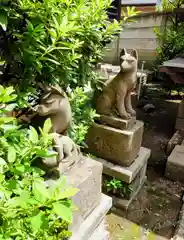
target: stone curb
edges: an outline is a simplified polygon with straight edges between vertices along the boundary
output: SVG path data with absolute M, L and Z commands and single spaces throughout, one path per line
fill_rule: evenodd
M 183 204 L 180 211 L 179 216 L 178 224 L 175 231 L 173 238 L 170 240 L 184 240 L 184 202 Z
M 100 203 L 94 210 L 79 227 L 77 231 L 73 232 L 73 234 L 71 238 L 68 240 L 87 240 L 102 221 L 112 206 L 112 198 L 106 195 L 102 194 Z

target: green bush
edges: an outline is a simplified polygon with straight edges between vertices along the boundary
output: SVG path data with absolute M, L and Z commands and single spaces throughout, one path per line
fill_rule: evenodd
M 179 54 L 180 54 L 184 53 L 184 23 L 179 23 L 177 15 L 174 14 L 167 16 L 165 27 L 162 26 L 160 29 L 159 27 L 155 28 L 155 32 L 157 37 L 157 41 L 158 45 L 157 50 L 157 57 L 156 64 L 157 66 L 161 64 L 165 61 L 169 60 L 175 57 Z M 181 7 L 181 5 L 183 1 L 181 0 L 177 0 L 171 3 L 171 2 L 167 0 L 163 0 L 161 7 L 158 8 L 158 11 L 162 11 L 165 12 L 169 11 L 174 12 L 175 9 Z
M 2 42 L 1 43 L 5 51 L 1 54 L 6 65 L 3 78 L 5 80 L 9 79 L 22 84 L 21 87 L 27 88 L 27 86 L 35 85 L 39 82 L 58 83 L 66 89 L 69 85 L 72 89 L 76 87 L 82 86 L 89 81 L 94 81 L 92 71 L 92 66 L 101 58 L 103 48 L 113 37 L 113 35 L 118 33 L 120 29 L 118 22 L 110 23 L 107 19 L 107 9 L 111 5 L 111 0 L 100 0 L 97 2 L 94 0 L 89 1 L 85 0 L 45 0 L 41 1 L 25 0 L 15 0 L 13 1 L 5 1 L 4 5 L 1 5 L 0 17 Z
M 47 119 L 42 130 L 40 128 L 40 134 L 32 127 L 25 129 L 18 125 L 16 119 L 12 117 L 7 117 L 7 113 L 16 106 L 16 96 L 12 87 L 4 88 L 0 85 L 0 172 L 0 239 L 4 240 L 17 239 L 23 240 L 27 239 L 34 240 L 44 240 L 48 239 L 53 240 L 59 239 L 63 240 L 68 238 L 71 234 L 68 230 L 68 226 L 72 221 L 72 203 L 70 199 L 71 196 L 75 195 L 78 190 L 67 186 L 65 178 L 61 178 L 50 188 L 43 179 L 44 172 L 39 168 L 32 166 L 33 161 L 46 157 L 48 157 L 57 154 L 48 150 L 52 143 L 52 134 L 48 133 L 51 126 L 51 121 Z
M 71 89 L 70 96 L 73 113 L 73 119 L 75 124 L 71 128 L 73 132 L 70 131 L 72 137 L 79 145 L 83 142 L 88 126 L 95 115 L 89 103 L 91 99 L 85 96 L 86 92 L 85 90 L 86 86 L 91 85 L 92 91 L 96 88 L 98 81 L 98 77 L 94 71 L 94 67 L 101 58 L 104 47 L 120 32 L 120 25 L 117 21 L 111 22 L 108 21 L 107 10 L 111 4 L 111 0 L 33 0 L 2 0 L 0 7 L 0 48 L 1 46 L 0 56 L 4 62 L 3 67 L 3 73 L 0 79 L 4 84 L 9 83 L 14 84 L 18 97 L 17 101 L 19 107 L 24 107 L 30 102 L 36 98 L 38 94 L 38 83 L 42 82 L 45 83 L 59 84 L 65 90 Z M 124 17 L 126 21 L 130 15 L 135 16 L 135 10 L 130 8 Z M 77 102 L 75 104 L 74 98 Z

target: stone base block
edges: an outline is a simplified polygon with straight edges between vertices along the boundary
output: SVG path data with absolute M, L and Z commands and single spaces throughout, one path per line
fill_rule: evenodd
M 102 158 L 106 159 L 121 166 L 129 166 L 133 163 L 139 152 L 141 147 L 143 132 L 143 122 L 137 120 L 132 129 L 128 130 L 121 130 L 117 129 L 107 126 L 95 123 L 91 127 L 88 132 L 86 140 L 86 144 L 88 145 L 89 151 L 96 156 Z
M 88 240 L 109 240 L 109 233 L 106 228 L 106 224 L 105 219 L 104 219 L 95 230 L 89 238 Z
M 176 228 L 173 238 L 173 240 L 184 240 L 184 205 L 183 203 L 179 216 L 178 226 Z
M 123 209 L 127 210 L 129 206 L 135 197 L 136 197 L 144 183 L 146 179 L 146 173 L 148 158 L 150 157 L 151 151 L 148 149 L 142 147 L 138 156 L 133 164 L 128 168 L 124 168 L 120 166 L 107 162 L 106 160 L 98 159 L 103 165 L 104 166 L 103 171 L 106 175 L 109 175 L 123 181 L 124 182 L 130 185 L 132 190 L 126 197 L 113 197 L 115 207 L 123 208 Z
M 143 147 L 142 146 L 137 157 L 132 165 L 128 167 L 124 167 L 111 163 L 106 160 L 100 158 L 96 158 L 97 161 L 103 164 L 103 173 L 110 176 L 114 177 L 129 184 L 138 176 L 141 171 L 143 172 L 143 176 L 145 176 L 144 174 L 145 170 L 146 172 L 147 162 L 151 154 L 151 150 Z
M 97 118 L 95 118 L 95 122 L 105 125 L 116 128 L 117 129 L 124 130 L 131 129 L 134 125 L 136 122 L 136 117 L 133 117 L 129 120 L 125 120 L 117 117 L 102 115 L 101 115 Z
M 168 141 L 167 150 L 167 154 L 170 155 L 176 145 L 180 145 L 182 142 L 182 140 L 184 136 L 184 131 L 182 130 L 177 130 L 173 135 L 169 142 Z
M 167 161 L 165 175 L 170 179 L 176 181 L 183 182 L 184 184 L 184 146 L 182 145 L 176 145 L 170 156 L 169 156 Z
M 115 197 L 113 199 L 113 204 L 115 208 L 119 208 L 124 210 L 128 210 L 128 208 L 131 203 L 136 197 L 140 191 L 145 182 L 147 178 L 146 175 L 140 184 L 139 184 L 137 189 L 135 190 L 137 191 L 133 191 L 130 199 L 127 199 Z
M 73 201 L 78 208 L 78 210 L 73 213 L 73 224 L 72 229 L 78 229 L 79 225 L 86 219 L 94 209 L 100 202 L 101 198 L 101 191 L 102 169 L 102 164 L 90 158 L 87 158 L 83 157 L 83 159 L 77 164 L 67 172 L 65 174 L 70 185 L 78 188 L 81 190 L 73 197 Z
M 75 205 L 77 206 L 78 210 L 73 212 L 73 223 L 71 227 L 72 230 L 78 229 L 78 228 L 85 220 L 91 213 L 100 202 L 101 200 L 101 192 L 102 170 L 102 164 L 90 158 L 87 158 L 83 156 L 79 162 L 78 162 L 71 168 L 63 174 L 66 176 L 69 185 L 78 188 L 80 190 L 72 199 Z M 54 184 L 55 180 L 48 180 L 46 181 L 50 184 Z
M 103 194 L 102 193 L 100 203 L 93 211 L 85 220 L 81 225 L 78 225 L 78 228 L 74 230 L 72 228 L 72 237 L 68 240 L 93 240 L 93 238 L 89 238 L 95 236 L 96 233 L 95 232 L 99 230 L 98 227 L 103 220 L 105 216 L 108 212 L 112 206 L 112 198 L 109 197 Z M 98 239 L 99 240 L 103 239 L 105 240 L 105 238 L 96 238 L 96 240 Z

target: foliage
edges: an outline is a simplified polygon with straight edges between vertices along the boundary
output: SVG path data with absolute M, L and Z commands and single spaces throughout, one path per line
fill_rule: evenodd
M 65 178 L 62 178 L 57 181 L 55 185 L 50 186 L 45 182 L 43 177 L 44 173 L 42 170 L 36 167 L 32 166 L 32 162 L 41 158 L 55 155 L 57 153 L 48 151 L 48 150 L 52 143 L 53 135 L 48 133 L 51 127 L 51 122 L 49 119 L 45 121 L 43 129 L 40 129 L 40 135 L 32 126 L 28 129 L 24 129 L 19 126 L 16 119 L 12 117 L 8 117 L 7 113 L 15 107 L 16 95 L 12 87 L 5 88 L 0 85 L 0 173 L 0 239 L 4 240 L 17 239 L 23 240 L 28 239 L 32 240 L 47 239 L 65 239 L 71 234 L 68 230 L 68 225 L 72 220 L 72 203 L 69 198 L 75 194 L 78 190 L 67 186 Z
M 78 87 L 69 93 L 71 106 L 72 107 L 73 121 L 70 131 L 70 135 L 73 140 L 79 145 L 83 144 L 85 137 L 86 134 L 88 130 L 89 125 L 93 122 L 94 117 L 97 116 L 95 110 L 91 108 L 91 104 L 90 104 L 93 92 L 92 93 L 92 89 L 90 85 L 86 85 L 84 88 L 80 87 Z
M 123 197 L 128 197 L 131 193 L 133 191 L 132 186 L 131 184 L 128 184 L 120 180 L 119 180 L 114 177 L 106 177 L 106 179 L 104 181 L 104 188 L 107 193 L 111 193 L 117 195 L 119 195 Z
M 8 1 L 0 14 L 1 28 L 1 35 L 3 35 L 3 40 L 2 44 L 4 48 L 3 58 L 7 63 L 5 73 L 11 74 L 11 79 L 16 77 L 16 81 L 21 82 L 26 88 L 32 84 L 35 85 L 37 82 L 58 83 L 66 89 L 67 86 L 74 88 L 78 86 L 82 86 L 88 81 L 93 81 L 91 74 L 92 66 L 101 58 L 104 45 L 112 39 L 113 35 L 119 32 L 120 28 L 119 24 L 115 21 L 111 23 L 107 21 L 107 14 L 106 10 L 111 4 L 111 0 L 99 0 L 97 5 L 95 0 L 88 1 L 81 0 L 77 1 L 71 0 L 45 0 L 41 1 L 23 0 L 17 0 L 13 1 Z
M 157 38 L 158 45 L 157 50 L 157 58 L 156 65 L 161 65 L 164 61 L 169 60 L 180 54 L 184 53 L 184 23 L 179 23 L 177 14 L 173 15 L 167 16 L 166 26 L 163 28 L 155 28 L 155 31 Z M 163 11 L 165 12 L 170 11 L 174 12 L 175 9 L 180 7 L 183 2 L 183 0 L 178 0 L 174 1 L 164 0 L 162 4 L 158 9 L 158 11 Z
M 133 22 L 136 21 L 132 18 L 134 17 L 141 13 L 141 11 L 136 11 L 136 7 L 134 6 L 130 7 L 129 5 L 127 8 L 122 8 L 122 14 L 124 21 L 128 20 L 129 22 Z

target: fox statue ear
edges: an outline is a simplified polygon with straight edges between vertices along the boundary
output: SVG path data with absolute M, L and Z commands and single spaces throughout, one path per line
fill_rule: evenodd
M 121 55 L 122 56 L 127 54 L 127 52 L 125 48 L 124 47 L 121 51 L 120 56 L 121 59 Z
M 136 59 L 138 59 L 138 55 L 137 50 L 134 49 L 131 53 L 130 55 L 134 57 Z

